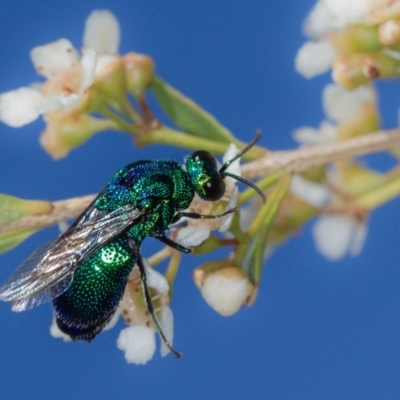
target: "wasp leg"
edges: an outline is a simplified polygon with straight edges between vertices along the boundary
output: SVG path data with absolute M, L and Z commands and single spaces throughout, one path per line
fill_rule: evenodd
M 181 252 L 186 254 L 191 253 L 191 249 L 182 246 L 164 235 L 154 235 L 155 238 L 159 240 L 163 243 Z
M 183 212 L 177 212 L 173 218 L 172 224 L 177 222 L 183 217 L 185 217 L 193 219 L 214 219 L 223 217 L 232 213 L 236 212 L 236 208 L 232 208 L 230 209 L 229 209 L 223 213 L 214 215 L 194 213 L 195 212 L 187 212 L 181 211 Z
M 142 256 L 138 253 L 137 266 L 138 266 L 142 283 L 143 292 L 146 302 L 146 306 L 152 318 L 154 324 L 156 328 L 159 333 L 161 338 L 170 351 L 173 353 L 176 358 L 180 358 L 183 354 L 174 349 L 167 339 L 159 322 L 155 313 L 154 307 L 151 299 L 147 284 L 147 278 L 143 261 Z M 132 249 L 136 249 L 137 247 L 135 243 L 132 244 Z

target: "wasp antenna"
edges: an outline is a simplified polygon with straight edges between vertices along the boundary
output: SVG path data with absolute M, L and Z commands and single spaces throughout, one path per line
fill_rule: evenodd
M 231 159 L 224 163 L 224 165 L 220 168 L 219 173 L 223 174 L 224 172 L 229 166 L 231 164 L 237 159 L 247 152 L 250 148 L 254 146 L 256 142 L 260 139 L 261 135 L 261 130 L 258 129 L 256 133 L 256 135 L 247 146 L 246 146 Z
M 226 172 L 225 171 L 224 176 L 228 176 L 245 184 L 249 186 L 255 190 L 260 196 L 263 200 L 263 203 L 267 202 L 264 194 L 259 187 L 249 180 L 240 176 L 233 174 Z

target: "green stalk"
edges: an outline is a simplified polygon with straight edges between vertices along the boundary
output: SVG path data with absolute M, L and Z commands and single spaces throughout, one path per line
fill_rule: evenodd
M 256 182 L 256 185 L 262 190 L 264 190 L 268 188 L 277 182 L 285 173 L 285 171 L 277 171 Z M 248 188 L 243 192 L 240 195 L 238 202 L 239 205 L 241 205 L 249 200 L 258 194 L 252 188 Z
M 176 276 L 179 269 L 182 253 L 178 252 L 179 251 L 174 251 L 172 254 L 171 258 L 166 271 L 165 276 L 168 282 L 170 289 L 169 291 L 171 296 L 172 292 L 172 287 Z
M 400 195 L 400 176 L 395 179 L 391 179 L 378 188 L 372 191 L 357 198 L 357 205 L 368 210 L 372 210 Z
M 291 180 L 291 176 L 287 173 L 282 176 L 277 185 L 270 195 L 266 203 L 262 206 L 260 211 L 256 219 L 252 223 L 249 228 L 248 233 L 250 238 L 254 237 L 259 230 L 263 227 L 271 225 L 277 214 L 279 210 L 281 204 L 283 200 L 286 195 L 290 185 Z
M 141 136 L 137 141 L 138 146 L 143 146 L 151 144 L 165 144 L 177 147 L 196 150 L 200 149 L 209 151 L 213 153 L 224 154 L 228 146 L 224 143 L 213 142 L 208 139 L 192 136 L 172 129 L 162 125 L 161 127 L 147 131 L 145 135 Z
M 137 134 L 137 130 L 132 123 L 130 123 L 107 107 L 103 107 L 98 111 L 109 119 L 115 122 L 122 131 L 130 134 L 135 135 Z

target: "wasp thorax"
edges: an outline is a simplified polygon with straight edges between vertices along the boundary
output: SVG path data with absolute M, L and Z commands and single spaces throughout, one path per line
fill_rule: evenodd
M 220 199 L 224 195 L 225 189 L 225 183 L 223 177 L 218 170 L 217 161 L 211 153 L 203 150 L 195 152 L 186 159 L 186 168 L 196 192 L 202 199 L 209 201 L 215 201 Z

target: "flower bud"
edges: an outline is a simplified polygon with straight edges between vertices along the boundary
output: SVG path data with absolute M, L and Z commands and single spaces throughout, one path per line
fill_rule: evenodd
M 340 185 L 341 189 L 351 196 L 359 196 L 382 186 L 386 180 L 386 176 L 385 175 L 367 168 L 357 163 L 348 161 L 343 161 L 336 164 L 336 174 L 334 177 Z
M 144 325 L 138 325 L 134 324 L 126 328 L 121 331 L 117 340 L 117 347 L 125 353 L 125 358 L 127 362 L 139 365 L 143 365 L 153 358 L 156 347 L 155 335 L 153 329 Z
M 119 101 L 125 99 L 127 87 L 127 85 L 121 56 L 117 55 L 101 55 L 98 59 L 96 70 L 95 72 L 94 87 L 110 98 Z
M 378 36 L 381 44 L 385 46 L 392 46 L 400 42 L 400 19 L 390 19 L 379 26 Z
M 131 52 L 122 57 L 122 62 L 124 67 L 127 83 L 128 90 L 136 97 L 138 98 L 142 97 L 145 91 L 149 85 L 153 77 L 155 65 L 151 57 Z
M 376 25 L 371 25 L 356 24 L 352 25 L 349 25 L 337 32 L 331 34 L 330 37 L 334 48 L 340 53 L 363 52 L 378 50 L 382 47 L 378 40 L 378 34 Z
M 249 281 L 247 274 L 239 268 L 234 266 L 228 266 L 210 272 L 206 272 L 201 267 L 195 270 L 193 277 L 197 286 L 198 286 L 204 299 L 208 305 L 220 314 L 224 316 L 230 316 L 236 313 L 247 301 L 251 295 L 254 289 L 253 285 Z
M 363 73 L 362 66 L 362 61 L 365 55 L 359 54 L 347 54 L 337 58 L 334 62 L 332 67 L 333 73 L 333 79 L 338 83 L 345 88 L 350 90 L 354 89 L 363 84 L 367 82 L 368 80 Z
M 363 54 L 346 54 L 339 57 L 333 62 L 333 76 L 334 80 L 347 89 L 351 90 L 361 85 L 378 78 L 392 78 L 398 76 L 399 74 L 400 61 L 382 52 L 373 52 L 375 53 Z
M 374 132 L 380 129 L 380 118 L 378 110 L 375 102 L 364 103 L 360 108 L 359 111 L 351 120 L 341 123 L 338 127 L 338 139 L 342 140 L 366 134 Z
M 44 118 L 47 124 L 40 138 L 40 142 L 43 148 L 55 159 L 65 157 L 70 150 L 80 145 L 96 133 L 102 130 L 115 128 L 115 122 L 105 119 L 94 118 L 87 114 L 82 114 L 70 115 L 65 118 L 52 118 L 52 114 L 47 114 Z

